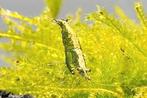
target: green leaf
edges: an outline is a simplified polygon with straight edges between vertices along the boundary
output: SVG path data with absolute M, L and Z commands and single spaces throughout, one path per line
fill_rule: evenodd
M 60 10 L 62 2 L 62 0 L 45 0 L 47 5 L 50 10 L 52 14 L 53 18 L 57 17 L 58 14 Z

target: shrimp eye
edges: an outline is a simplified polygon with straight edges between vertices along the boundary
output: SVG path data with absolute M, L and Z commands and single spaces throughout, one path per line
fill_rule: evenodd
M 104 15 L 104 13 L 102 11 L 98 12 L 102 15 Z

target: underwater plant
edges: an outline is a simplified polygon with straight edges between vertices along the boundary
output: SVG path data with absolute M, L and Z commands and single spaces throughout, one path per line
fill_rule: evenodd
M 103 8 L 98 6 L 96 11 L 89 13 L 85 18 L 81 17 L 80 11 L 77 11 L 75 15 L 67 17 L 71 19 L 70 20 L 69 25 L 74 31 L 77 35 L 82 48 L 82 50 L 85 56 L 86 67 L 90 68 L 91 72 L 87 74 L 92 78 L 88 81 L 79 74 L 72 75 L 68 69 L 65 63 L 64 47 L 62 43 L 61 29 L 58 25 L 54 20 L 59 12 L 62 1 L 60 0 L 54 0 L 56 3 L 46 0 L 47 5 L 43 12 L 39 16 L 33 17 L 27 17 L 15 12 L 1 8 L 0 11 L 0 15 L 7 26 L 7 30 L 0 30 L 0 40 L 6 40 L 6 42 L 0 42 L 0 49 L 5 52 L 9 54 L 8 56 L 0 55 L 0 57 L 3 61 L 7 62 L 10 66 L 6 66 L 0 67 L 0 89 L 7 90 L 13 92 L 17 94 L 30 94 L 38 98 L 146 98 L 147 94 L 147 45 L 146 47 L 147 39 L 147 18 L 144 12 L 143 7 L 141 2 L 135 2 L 135 8 L 136 14 L 139 20 L 139 24 L 135 22 L 126 15 L 120 7 L 116 7 L 115 10 L 116 14 L 112 15 Z

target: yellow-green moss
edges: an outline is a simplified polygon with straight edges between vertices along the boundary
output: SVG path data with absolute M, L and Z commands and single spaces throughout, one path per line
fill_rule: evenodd
M 71 18 L 71 26 L 77 34 L 80 40 L 81 45 L 86 58 L 87 66 L 91 68 L 91 74 L 90 72 L 91 79 L 90 81 L 86 80 L 79 75 L 73 75 L 69 72 L 64 63 L 64 49 L 62 43 L 61 35 L 61 31 L 57 24 L 54 22 L 50 11 L 47 9 L 39 16 L 32 18 L 26 17 L 21 15 L 16 12 L 12 12 L 7 10 L 1 9 L 0 14 L 3 18 L 8 27 L 7 31 L 0 31 L 0 39 L 6 38 L 8 40 L 7 43 L 0 43 L 0 48 L 6 51 L 12 55 L 9 57 L 5 57 L 5 60 L 12 65 L 9 67 L 0 67 L 0 89 L 8 90 L 20 94 L 29 93 L 39 98 L 54 98 L 58 97 L 69 98 L 87 98 L 117 98 L 131 98 L 134 94 L 131 90 L 137 87 L 147 86 L 147 45 L 146 47 L 147 39 L 147 28 L 145 24 L 147 19 L 140 14 L 140 9 L 138 15 L 139 19 L 141 19 L 141 24 L 136 23 L 127 17 L 120 8 L 116 7 L 117 18 L 103 10 L 99 10 L 92 13 L 86 16 L 85 20 L 79 19 L 80 15 L 76 15 Z M 76 21 L 73 19 L 78 19 Z

